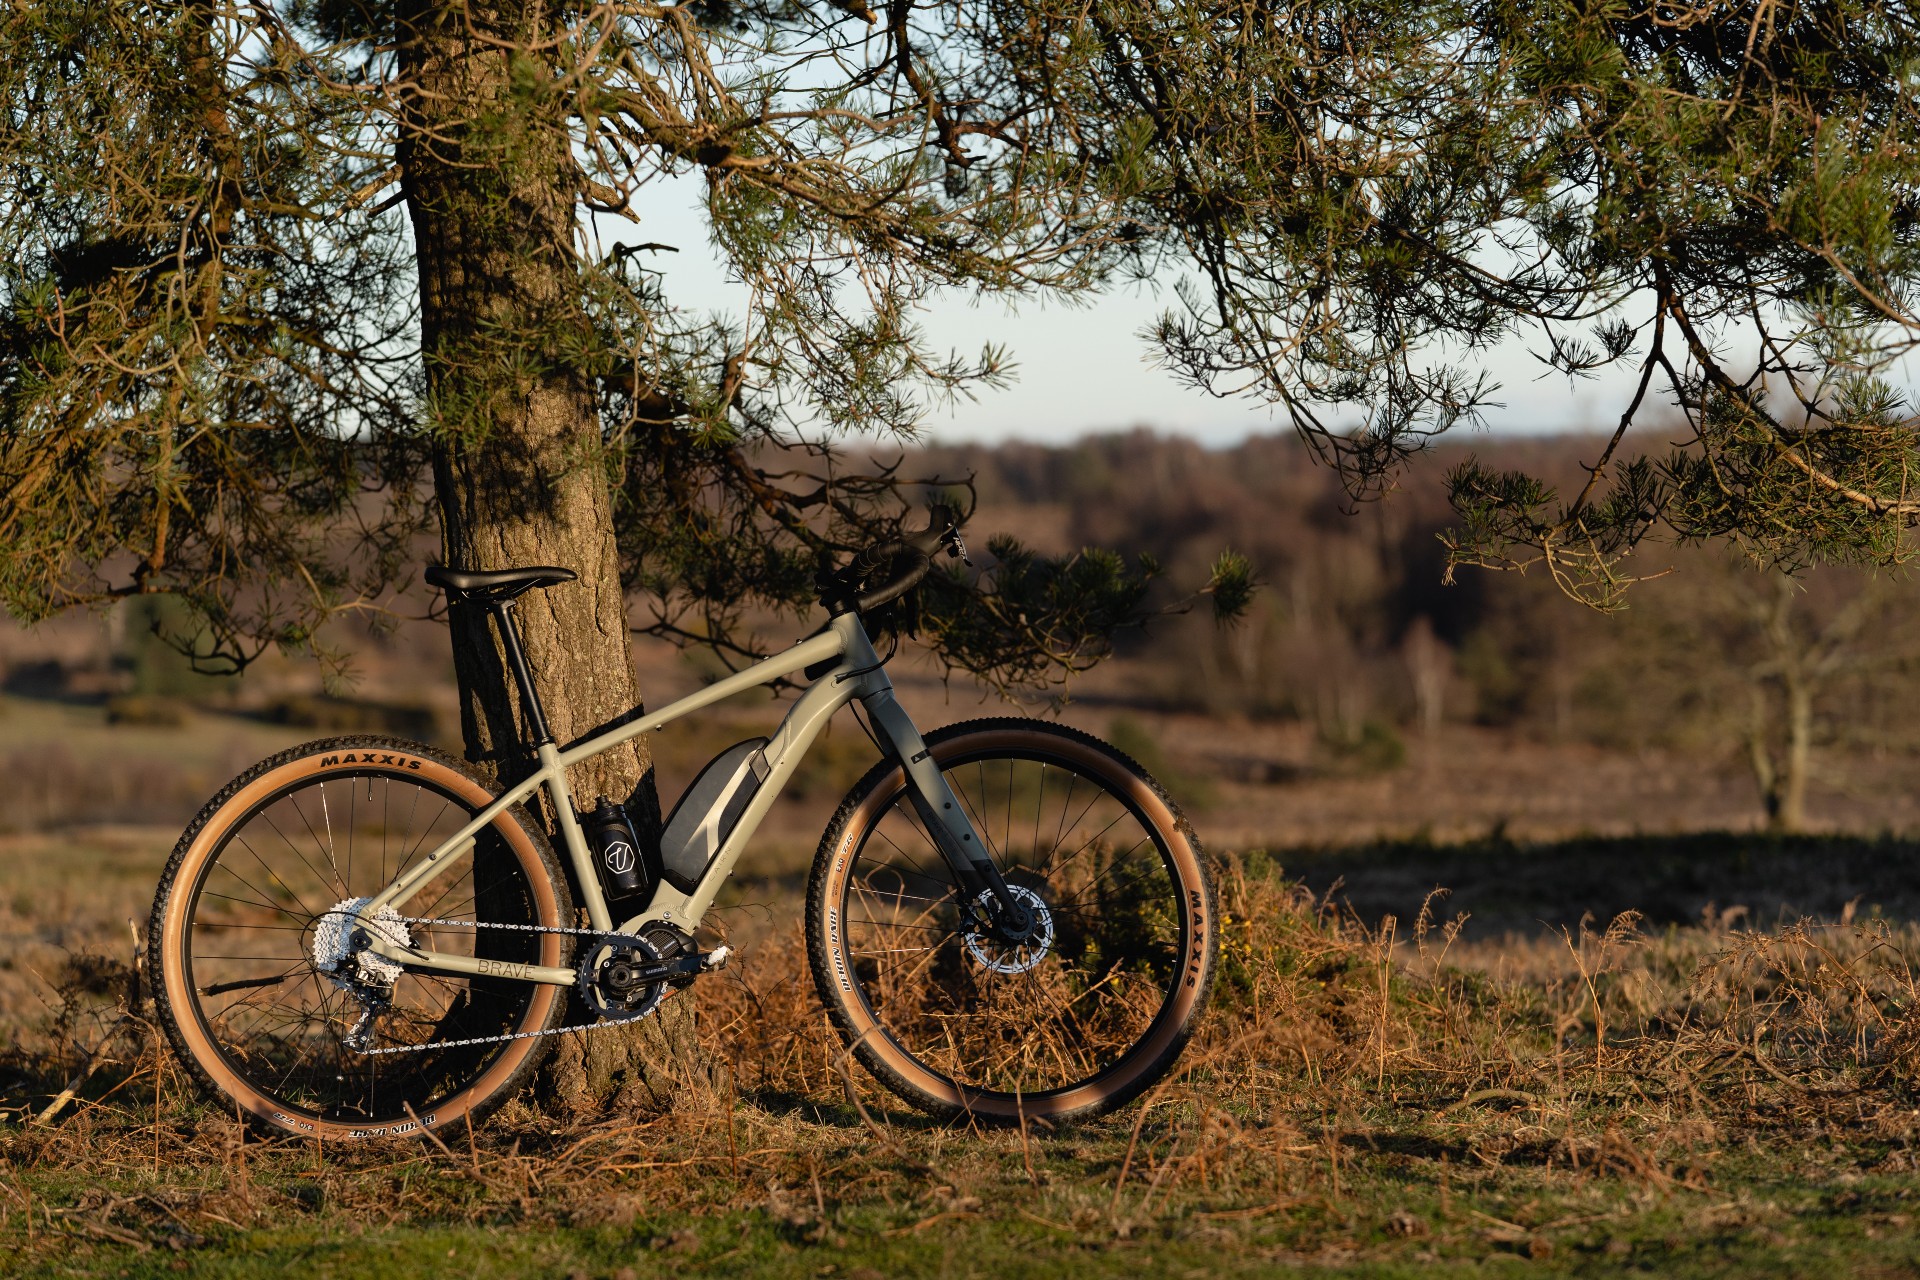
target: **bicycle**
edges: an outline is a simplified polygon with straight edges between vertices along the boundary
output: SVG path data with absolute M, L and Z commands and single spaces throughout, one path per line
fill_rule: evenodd
M 966 555 L 953 512 L 937 507 L 926 531 L 866 550 L 821 584 L 829 622 L 793 647 L 663 708 L 561 748 L 548 731 L 510 608 L 518 595 L 575 579 L 564 567 L 426 571 L 454 608 L 486 609 L 519 691 L 532 770 L 497 795 L 460 762 L 425 744 L 375 737 L 340 737 L 295 747 L 247 769 L 206 804 L 180 837 L 159 885 L 148 931 L 154 998 L 173 1047 L 200 1085 L 269 1130 L 334 1139 L 410 1133 L 483 1117 L 526 1084 L 555 1035 L 645 1018 L 669 995 L 726 963 L 727 947 L 701 951 L 695 931 L 793 769 L 834 714 L 858 700 L 883 757 L 851 790 L 823 834 L 809 879 L 805 929 L 814 984 L 849 1051 L 891 1092 L 937 1118 L 1078 1119 L 1125 1105 L 1171 1069 L 1207 1000 L 1217 958 L 1215 893 L 1200 843 L 1176 804 L 1140 766 L 1099 739 L 1051 722 L 1009 718 L 962 722 L 923 736 L 900 706 L 862 620 L 918 587 L 939 550 Z M 641 843 L 611 801 L 579 815 L 566 782 L 568 766 L 753 688 L 798 677 L 809 681 L 773 735 L 731 746 L 703 770 L 666 822 L 657 847 Z M 522 804 L 543 788 L 556 818 L 564 864 Z M 566 1023 L 570 993 L 583 1020 Z

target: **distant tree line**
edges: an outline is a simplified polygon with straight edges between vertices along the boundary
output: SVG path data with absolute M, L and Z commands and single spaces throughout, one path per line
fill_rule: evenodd
M 1141 431 L 1056 447 L 1022 444 L 929 451 L 941 471 L 975 473 L 985 523 L 1004 523 L 1039 541 L 1105 546 L 1155 557 L 1172 578 L 1200 570 L 1222 542 L 1244 550 L 1265 585 L 1240 627 L 1221 632 L 1203 619 L 1171 618 L 1124 642 L 1144 698 L 1169 709 L 1302 719 L 1333 749 L 1361 749 L 1381 734 L 1430 732 L 1443 723 L 1470 723 L 1612 749 L 1673 748 L 1709 767 L 1749 768 L 1771 825 L 1784 831 L 1804 825 L 1809 784 L 1843 784 L 1836 762 L 1849 750 L 1920 752 L 1920 588 L 1907 571 L 1829 566 L 1789 575 L 1717 544 L 1643 546 L 1629 571 L 1647 580 L 1611 615 L 1573 603 L 1544 572 L 1512 575 L 1460 567 L 1449 580 L 1445 536 L 1456 522 L 1441 476 L 1468 459 L 1576 485 L 1605 441 L 1594 437 L 1494 439 L 1444 446 L 1393 495 L 1356 505 L 1292 436 L 1264 436 L 1221 451 Z

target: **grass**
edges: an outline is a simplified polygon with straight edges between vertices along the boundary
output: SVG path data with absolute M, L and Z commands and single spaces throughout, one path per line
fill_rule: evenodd
M 1552 841 L 1513 841 L 1497 833 L 1481 839 L 1441 844 L 1426 840 L 1386 841 L 1288 849 L 1284 858 L 1289 871 L 1320 892 L 1335 890 L 1358 914 L 1371 919 L 1390 913 L 1410 919 L 1435 887 L 1447 887 L 1446 910 L 1469 915 L 1471 935 L 1484 936 L 1577 926 L 1583 915 L 1609 921 L 1624 910 L 1637 912 L 1646 926 L 1659 929 L 1711 921 L 1756 926 L 1778 925 L 1801 919 L 1880 914 L 1897 919 L 1920 920 L 1920 845 L 1909 839 L 1847 835 L 1768 835 L 1707 832 L 1651 837 L 1582 836 Z
M 313 734 L 218 713 L 185 709 L 179 724 L 109 724 L 106 706 L 0 696 L 0 775 L 8 780 L 9 794 L 0 808 L 0 834 L 99 823 L 173 821 L 176 831 L 214 791 L 251 762 Z
M 1178 1070 L 1140 1105 L 1092 1125 L 1020 1132 L 933 1127 L 889 1104 L 825 1033 L 790 920 L 753 942 L 741 963 L 696 989 L 708 1052 L 732 1064 L 730 1088 L 673 1112 L 564 1125 L 518 1103 L 470 1135 L 351 1148 L 260 1138 L 187 1089 L 146 1028 L 124 925 L 110 919 L 135 879 L 133 852 L 95 849 L 98 911 L 76 890 L 61 945 L 34 941 L 0 1034 L 0 1272 L 10 1275 L 472 1275 L 918 1277 L 1348 1275 L 1920 1275 L 1920 1039 L 1908 1031 L 1920 930 L 1858 906 L 1824 921 L 1710 917 L 1648 930 L 1632 917 L 1477 939 L 1417 900 L 1392 917 L 1362 916 L 1326 901 L 1260 853 L 1222 859 L 1225 965 L 1213 1012 Z M 1407 846 L 1369 851 L 1410 885 L 1416 864 L 1461 868 L 1511 852 Z M 1647 845 L 1618 848 L 1652 902 L 1674 888 L 1646 868 L 1684 863 Z M 1824 846 L 1750 842 L 1749 858 L 1793 857 L 1817 880 Z M 63 1084 L 79 1077 L 80 1099 L 48 1124 L 28 1121 Z M 1531 851 L 1540 866 L 1598 852 L 1578 844 Z M 32 940 L 57 924 L 24 914 L 10 928 Z

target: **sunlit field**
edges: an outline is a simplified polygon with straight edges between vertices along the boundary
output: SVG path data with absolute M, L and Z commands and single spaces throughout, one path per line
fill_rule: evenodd
M 1415 1274 L 1442 1260 L 1456 1273 L 1911 1274 L 1920 1246 L 1913 1223 L 1920 1045 L 1907 1025 L 1920 929 L 1879 909 L 1914 892 L 1918 849 L 1900 842 L 1726 837 L 1321 847 L 1216 854 L 1227 930 L 1215 1006 L 1177 1072 L 1131 1110 L 1071 1129 L 936 1127 L 905 1111 L 860 1074 L 825 1027 L 806 972 L 790 875 L 741 880 L 718 919 L 744 957 L 693 990 L 707 1051 L 730 1066 L 720 1099 L 668 1115 L 554 1118 L 517 1104 L 472 1132 L 344 1146 L 263 1139 L 199 1096 L 158 1047 L 138 960 L 147 896 L 168 844 L 157 829 L 92 827 L 7 837 L 0 1008 L 5 1040 L 0 1243 L 10 1275 L 268 1274 L 308 1265 L 334 1276 L 582 1274 L 861 1276 L 1270 1274 L 1277 1265 L 1342 1274 Z M 1776 889 L 1771 908 L 1697 897 L 1714 878 Z M 1324 891 L 1339 876 L 1360 887 L 1370 864 L 1384 873 L 1360 908 Z M 1580 895 L 1605 908 L 1638 896 L 1661 914 L 1587 916 Z M 1833 901 L 1853 871 L 1873 867 L 1879 894 Z M 1450 873 L 1455 899 L 1415 891 L 1423 866 Z M 1462 921 L 1455 900 L 1484 908 Z

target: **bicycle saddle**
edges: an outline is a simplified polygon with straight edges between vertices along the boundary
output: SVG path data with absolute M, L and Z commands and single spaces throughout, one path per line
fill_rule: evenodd
M 549 566 L 530 566 L 491 571 L 466 571 L 439 565 L 430 565 L 423 576 L 428 584 L 444 589 L 451 598 L 472 598 L 494 600 L 510 599 L 530 589 L 574 580 L 577 576 L 571 569 Z

